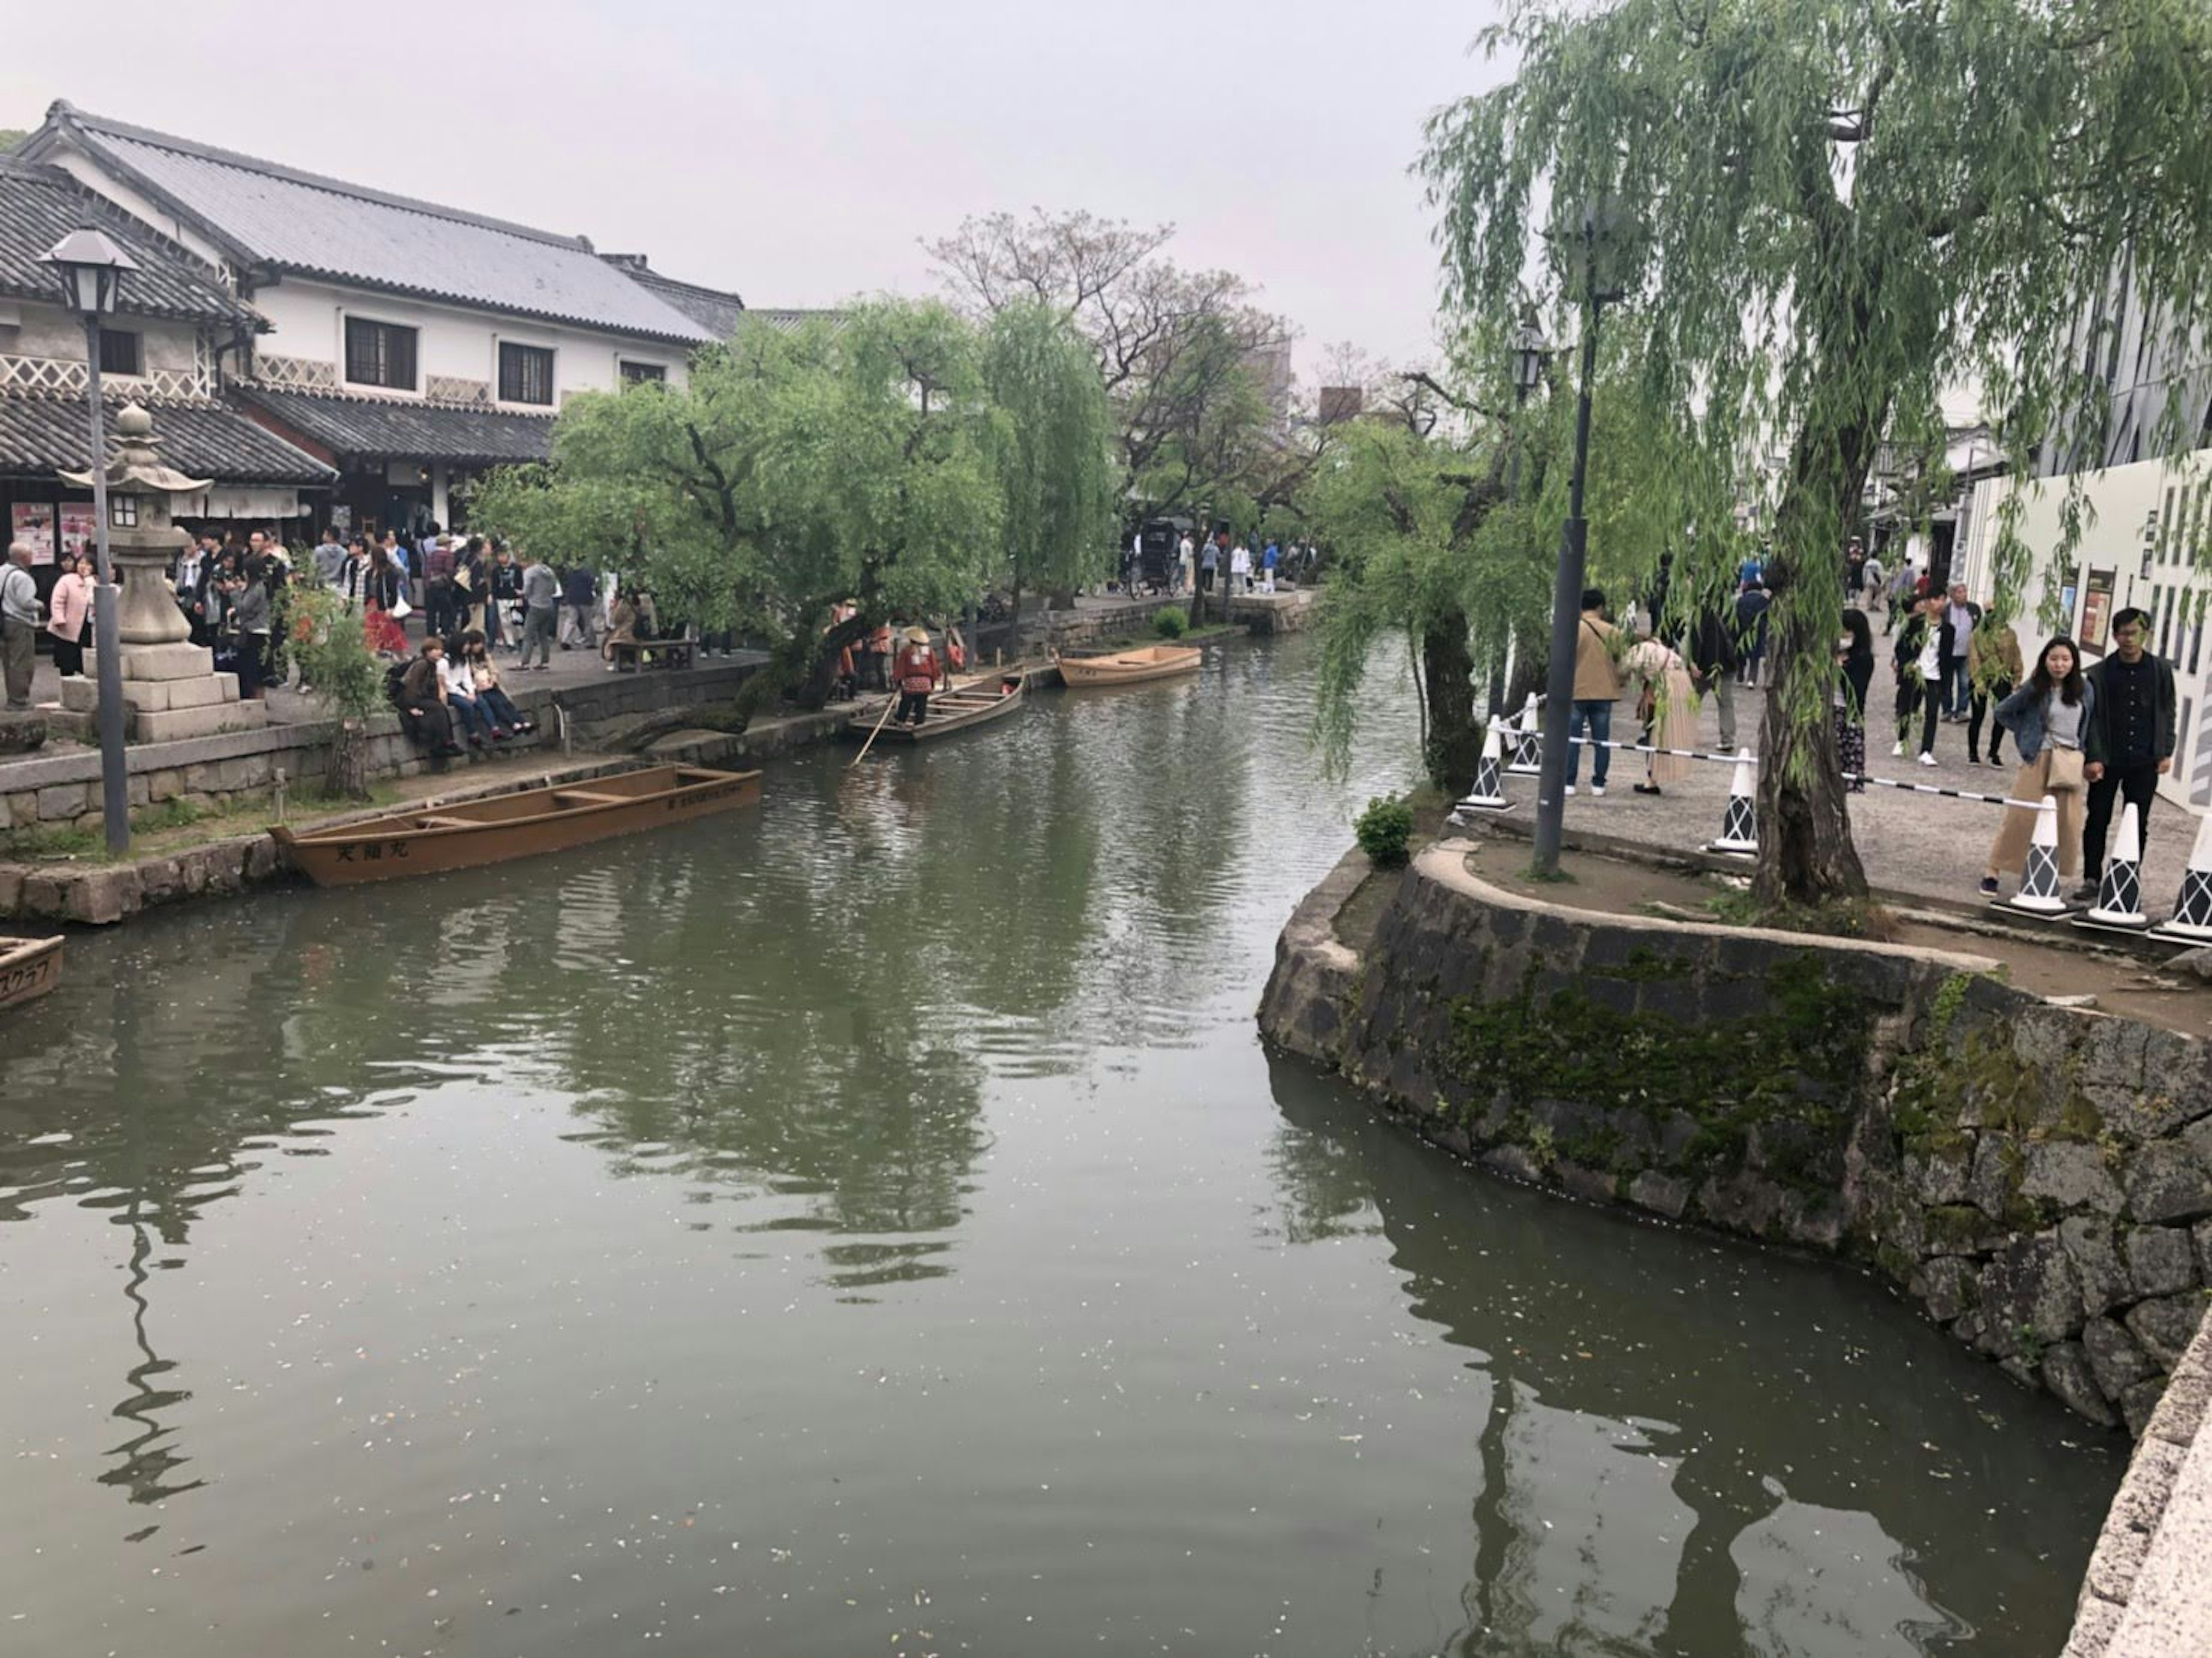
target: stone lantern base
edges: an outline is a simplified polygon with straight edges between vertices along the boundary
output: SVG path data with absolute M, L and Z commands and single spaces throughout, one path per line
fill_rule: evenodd
M 268 709 L 262 701 L 240 701 L 236 675 L 214 671 L 212 651 L 186 643 L 122 646 L 123 698 L 126 708 L 126 738 L 132 742 L 168 741 L 263 726 L 269 721 Z M 63 707 L 72 714 L 94 714 L 98 707 L 96 651 L 86 651 L 83 677 L 63 681 Z

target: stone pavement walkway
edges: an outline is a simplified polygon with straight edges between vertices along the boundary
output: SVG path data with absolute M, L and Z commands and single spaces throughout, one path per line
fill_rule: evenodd
M 1853 836 L 1871 884 L 1893 894 L 1973 902 L 2003 811 L 2000 806 L 1871 786 L 1850 802 Z M 1690 777 L 1656 798 L 1637 795 L 1631 786 L 1644 779 L 1645 756 L 1614 752 L 1604 799 L 1590 794 L 1591 758 L 1583 756 L 1578 793 L 1567 802 L 1566 829 L 1616 835 L 1663 849 L 1695 850 L 1715 838 L 1721 829 L 1733 767 L 1693 761 Z M 1922 768 L 1914 758 L 1917 731 L 1904 758 L 1892 757 L 1886 731 L 1869 726 L 1868 775 L 2002 795 L 2011 788 L 2016 762 L 2000 768 L 1967 763 L 1966 726 L 1938 725 L 1935 744 L 1936 768 Z M 2196 816 L 2161 798 L 2150 810 L 2143 890 L 2145 909 L 2156 920 L 2171 911 L 2197 827 Z M 1508 820 L 1533 823 L 1536 779 L 1516 776 L 1507 779 Z M 1738 692 L 1737 720 L 1740 742 L 1755 749 L 1765 695 Z M 1616 709 L 1612 726 L 1615 742 L 1637 740 L 1632 704 L 1625 701 Z M 1696 746 L 1704 752 L 1718 750 L 1717 713 L 1708 698 Z

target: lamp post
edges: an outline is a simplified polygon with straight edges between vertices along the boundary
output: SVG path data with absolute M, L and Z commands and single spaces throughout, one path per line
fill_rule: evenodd
M 129 847 L 128 781 L 117 595 L 110 562 L 106 468 L 100 369 L 101 319 L 113 313 L 124 273 L 137 269 L 136 262 L 108 236 L 94 228 L 74 230 L 44 257 L 55 268 L 65 305 L 81 318 L 86 336 L 89 416 L 91 489 L 94 497 L 96 574 L 94 619 L 99 696 L 97 721 L 102 762 L 103 821 L 109 853 L 120 856 Z
M 1569 283 L 1580 288 L 1584 307 L 1579 389 L 1570 502 L 1556 577 L 1534 841 L 1534 872 L 1540 879 L 1556 876 L 1561 844 L 1577 630 L 1585 565 L 1587 525 L 1583 509 L 1597 335 L 1602 307 L 1623 296 L 1604 258 L 1617 238 L 1618 216 L 1608 202 L 1585 208 L 1570 249 Z
M 1524 308 L 1523 319 L 1513 339 L 1513 381 L 1516 410 L 1523 407 L 1540 380 L 1551 349 L 1531 307 Z M 1489 715 L 1493 721 L 1499 717 L 1505 698 L 1506 654 L 1501 653 L 1493 667 L 1489 694 Z M 1515 431 L 1507 477 L 1508 504 L 1518 504 L 1522 445 L 1519 431 Z

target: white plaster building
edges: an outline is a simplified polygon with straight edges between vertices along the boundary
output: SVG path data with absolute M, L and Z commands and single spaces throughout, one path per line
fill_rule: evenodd
M 349 184 L 89 114 L 59 100 L 20 154 L 62 169 L 208 263 L 270 326 L 224 370 L 228 395 L 252 418 L 337 470 L 334 517 L 358 527 L 418 531 L 429 522 L 454 523 L 456 487 L 483 467 L 545 457 L 554 415 L 571 395 L 646 380 L 683 381 L 692 350 L 721 336 L 592 249 L 589 242 Z
M 2081 482 L 2088 510 L 2075 555 L 2062 565 L 2054 550 L 2062 544 L 2062 516 L 2072 480 L 2067 477 L 1990 479 L 1977 487 L 1963 544 L 1965 579 L 1978 594 L 1991 591 L 1998 509 L 2013 491 L 2022 496 L 2020 534 L 2033 556 L 2017 626 L 2024 654 L 2032 657 L 2042 642 L 2046 607 L 2094 662 L 2110 648 L 2110 620 L 2120 609 L 2142 608 L 2153 617 L 2148 649 L 2174 664 L 2177 679 L 2177 748 L 2172 771 L 2160 785 L 2162 795 L 2201 811 L 2212 806 L 2212 653 L 2205 650 L 2205 609 L 2212 582 L 2197 558 L 2212 534 L 2212 446 L 2176 462 L 2143 461 L 2087 474 Z
M 85 550 L 94 531 L 90 495 L 59 475 L 86 471 L 89 457 L 88 339 L 80 319 L 64 308 L 46 252 L 73 230 L 90 223 L 118 244 L 136 266 L 121 279 L 116 313 L 105 319 L 98 338 L 103 390 L 111 416 L 125 402 L 140 402 L 154 413 L 163 459 L 189 477 L 210 480 L 207 489 L 175 504 L 178 517 L 195 528 L 223 529 L 228 522 L 299 520 L 337 480 L 332 469 L 230 406 L 222 397 L 219 364 L 246 352 L 267 321 L 222 285 L 218 271 L 58 169 L 0 156 L 0 541 L 22 541 L 31 548 L 41 593 L 51 590 L 59 559 Z

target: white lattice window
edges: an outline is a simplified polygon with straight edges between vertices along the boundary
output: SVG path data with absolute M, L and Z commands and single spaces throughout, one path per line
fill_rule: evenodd
M 487 381 L 449 375 L 433 374 L 427 377 L 426 395 L 429 400 L 447 403 L 485 404 L 490 401 L 490 386 Z
M 337 370 L 334 363 L 268 353 L 255 355 L 253 379 L 257 383 L 273 389 L 331 391 L 337 389 Z

